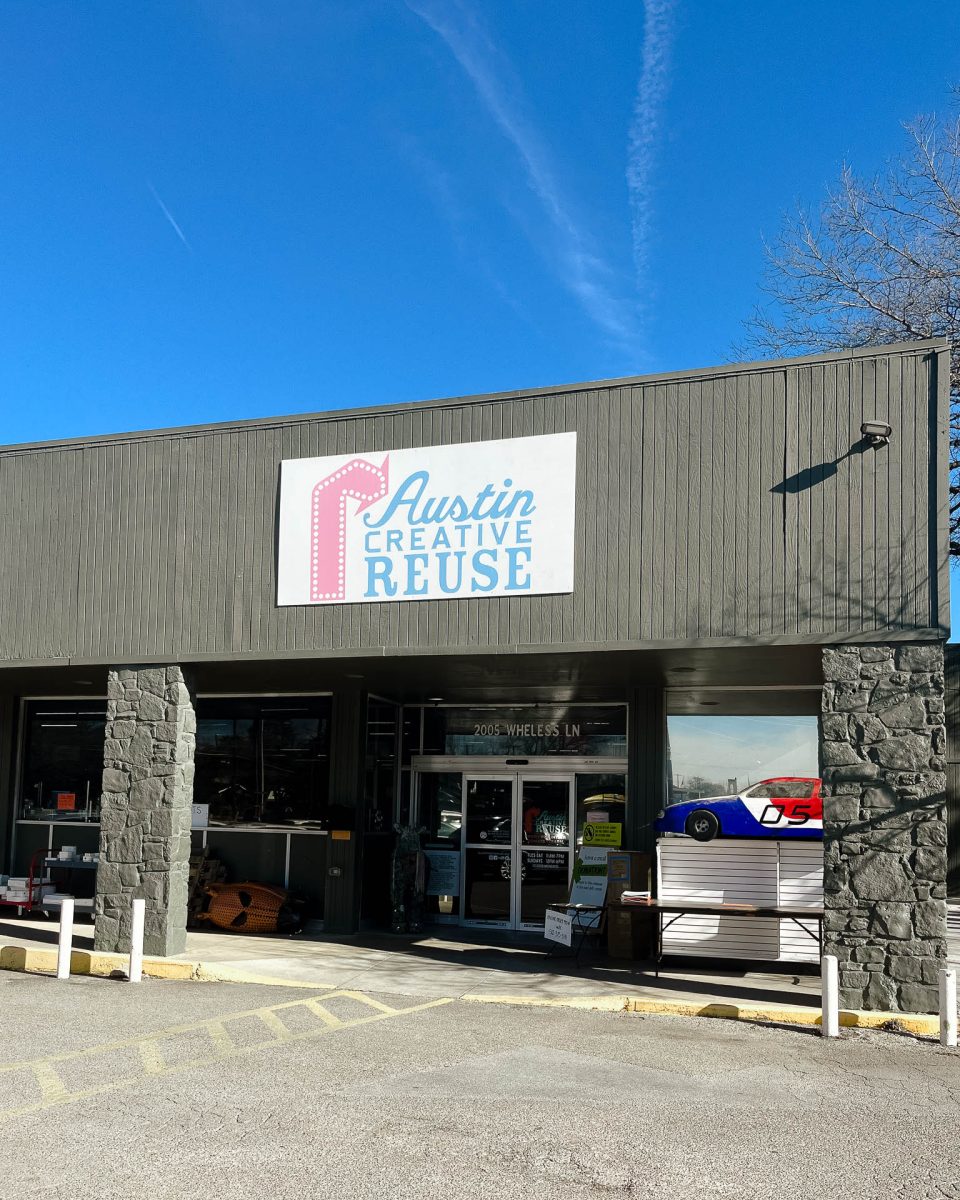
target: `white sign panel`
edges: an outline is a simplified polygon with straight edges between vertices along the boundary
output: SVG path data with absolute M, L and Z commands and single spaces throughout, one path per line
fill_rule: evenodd
M 300 605 L 468 598 L 572 592 L 574 583 L 575 432 L 377 453 L 290 460 L 282 462 L 278 562 L 278 605 Z
M 568 946 L 572 946 L 572 918 L 570 914 L 557 912 L 548 908 L 545 915 L 544 938 Z
M 207 828 L 209 824 L 209 803 L 192 804 L 192 813 L 191 828 Z
M 590 846 L 584 845 L 578 850 L 573 875 L 573 881 L 570 894 L 570 903 L 590 905 L 601 907 L 605 904 L 608 878 L 607 848 L 602 846 Z M 600 913 L 588 914 L 582 913 L 577 915 L 580 927 L 593 927 L 599 924 Z

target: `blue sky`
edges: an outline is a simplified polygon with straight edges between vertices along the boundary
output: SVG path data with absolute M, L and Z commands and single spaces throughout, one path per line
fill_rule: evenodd
M 869 172 L 899 148 L 899 121 L 947 105 L 947 87 L 960 78 L 960 18 L 954 0 L 928 0 L 908 18 L 894 0 L 794 0 L 786 3 L 647 0 L 484 2 L 480 0 L 86 0 L 5 0 L 0 7 L 0 128 L 5 153 L 0 190 L 0 443 L 478 392 L 711 364 L 728 359 L 758 294 L 762 243 L 798 198 L 816 202 L 844 159 Z

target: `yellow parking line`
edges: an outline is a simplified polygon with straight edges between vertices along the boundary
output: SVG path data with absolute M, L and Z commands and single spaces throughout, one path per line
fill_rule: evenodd
M 40 1099 L 21 1106 L 0 1111 L 0 1121 L 83 1100 L 102 1093 L 130 1086 L 145 1078 L 159 1078 L 267 1049 L 295 1043 L 368 1024 L 425 1011 L 452 1003 L 452 998 L 441 998 L 398 1010 L 356 991 L 325 994 L 324 999 L 339 997 L 355 1000 L 376 1012 L 344 1021 L 324 1009 L 315 998 L 294 1001 L 266 1008 L 254 1009 L 158 1031 L 142 1036 L 47 1056 L 37 1060 L 0 1065 L 0 1074 L 23 1069 L 32 1070 L 40 1089 Z M 70 1091 L 57 1071 L 57 1066 L 69 1062 L 78 1062 L 126 1048 L 136 1048 L 141 1063 L 141 1072 L 104 1081 L 92 1087 Z M 180 1035 L 206 1031 L 213 1042 L 209 1056 L 168 1064 L 163 1055 L 162 1044 Z M 258 1017 L 275 1035 L 266 1041 L 250 1045 L 237 1045 L 227 1033 L 226 1024 L 246 1017 Z M 277 1011 L 304 1006 L 323 1022 L 316 1028 L 293 1033 L 277 1016 Z
M 236 1046 L 222 1022 L 216 1021 L 210 1021 L 206 1027 L 218 1057 L 228 1055 L 235 1051 Z
M 326 1008 L 317 1000 L 307 1000 L 304 1005 L 320 1019 L 326 1023 L 329 1027 L 335 1027 L 343 1025 L 342 1021 Z
M 162 1074 L 165 1070 L 167 1065 L 163 1057 L 160 1047 L 154 1039 L 145 1039 L 138 1044 L 139 1051 L 144 1071 L 147 1075 L 155 1075 Z
M 283 1023 L 273 1010 L 269 1009 L 262 1009 L 256 1014 L 259 1018 L 275 1035 L 275 1040 L 280 1041 L 288 1041 L 293 1036 L 290 1029 Z
M 401 1011 L 362 993 L 353 991 L 341 991 L 338 995 L 350 998 L 369 1006 L 377 1009 L 386 1014 L 391 1014 Z
M 41 1090 L 41 1096 L 44 1103 L 56 1102 L 68 1094 L 68 1089 L 50 1061 L 41 1061 L 33 1065 L 33 1071 Z

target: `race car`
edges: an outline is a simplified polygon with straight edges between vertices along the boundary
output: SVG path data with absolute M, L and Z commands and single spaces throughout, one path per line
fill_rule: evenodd
M 817 778 L 779 777 L 765 780 L 736 795 L 716 797 L 687 801 L 671 805 L 659 813 L 655 827 L 658 834 L 685 834 L 699 841 L 707 842 L 717 837 L 759 837 L 766 836 L 819 839 L 823 837 L 823 807 L 821 781 Z

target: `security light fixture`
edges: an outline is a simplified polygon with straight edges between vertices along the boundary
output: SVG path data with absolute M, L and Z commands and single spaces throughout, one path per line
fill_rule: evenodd
M 892 427 L 889 423 L 878 420 L 868 420 L 861 424 L 860 431 L 864 438 L 875 448 L 888 444 L 892 433 Z

